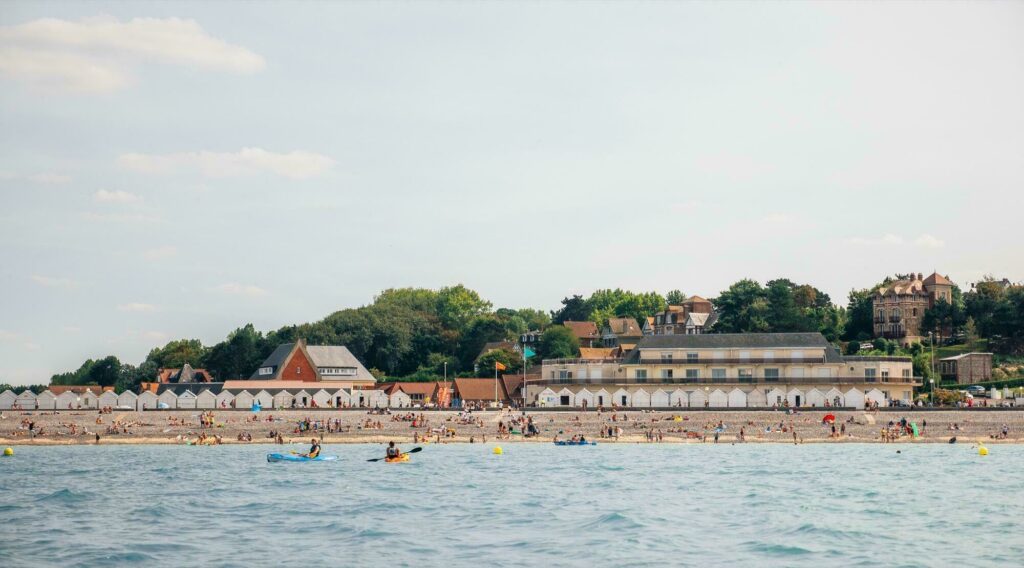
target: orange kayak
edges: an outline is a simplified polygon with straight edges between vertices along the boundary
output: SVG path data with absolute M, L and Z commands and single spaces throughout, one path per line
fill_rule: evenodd
M 408 454 L 403 453 L 398 456 L 394 458 L 385 458 L 385 462 L 389 463 L 393 463 L 408 462 L 410 458 Z

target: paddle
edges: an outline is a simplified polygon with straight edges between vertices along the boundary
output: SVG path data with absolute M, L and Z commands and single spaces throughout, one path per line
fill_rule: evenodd
M 403 455 L 416 453 L 422 451 L 423 447 L 415 447 L 409 451 L 401 454 L 399 455 Z M 376 459 L 372 459 L 366 460 L 369 462 L 374 462 L 386 459 L 388 458 L 374 458 Z

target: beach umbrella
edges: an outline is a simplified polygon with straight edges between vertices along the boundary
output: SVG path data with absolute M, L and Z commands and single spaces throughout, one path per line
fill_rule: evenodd
M 831 423 L 835 423 L 835 417 L 833 414 L 824 415 L 823 422 Z

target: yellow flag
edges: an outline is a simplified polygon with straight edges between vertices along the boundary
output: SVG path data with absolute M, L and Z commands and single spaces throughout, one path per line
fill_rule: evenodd
M 496 370 L 506 370 L 506 366 L 500 362 L 496 361 L 495 362 L 495 366 Z

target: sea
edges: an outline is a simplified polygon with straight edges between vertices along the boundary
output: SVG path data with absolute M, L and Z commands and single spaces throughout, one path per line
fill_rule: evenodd
M 384 454 L 381 445 L 326 445 L 323 454 L 340 456 L 336 462 L 267 463 L 266 453 L 282 451 L 280 446 L 115 446 L 15 447 L 15 456 L 0 458 L 0 567 L 76 566 L 792 566 L 1024 566 L 1024 446 L 993 445 L 985 457 L 969 445 L 808 444 L 600 445 L 588 447 L 557 447 L 546 444 L 507 444 L 495 455 L 496 444 L 427 445 L 407 463 L 367 462 Z

